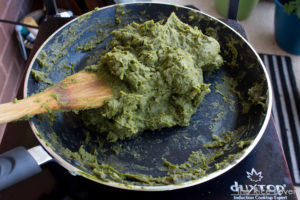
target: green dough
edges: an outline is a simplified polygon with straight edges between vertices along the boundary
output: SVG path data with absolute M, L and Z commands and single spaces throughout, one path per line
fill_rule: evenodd
M 209 84 L 203 83 L 203 72 L 212 71 L 219 68 L 224 61 L 220 55 L 220 45 L 214 38 L 206 36 L 196 27 L 192 27 L 180 21 L 173 12 L 165 23 L 161 21 L 156 23 L 152 20 L 146 22 L 142 24 L 138 24 L 134 22 L 120 29 L 113 31 L 113 37 L 108 46 L 109 50 L 104 55 L 97 64 L 88 69 L 97 69 L 100 78 L 106 80 L 114 90 L 114 97 L 106 101 L 104 105 L 100 108 L 82 111 L 80 116 L 86 126 L 100 133 L 105 135 L 108 140 L 112 142 L 129 137 L 133 136 L 145 130 L 154 130 L 177 125 L 184 126 L 188 126 L 191 117 L 194 113 L 206 94 L 210 93 Z

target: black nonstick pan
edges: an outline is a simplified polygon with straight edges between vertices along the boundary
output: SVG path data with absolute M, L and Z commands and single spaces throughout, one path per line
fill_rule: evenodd
M 204 83 L 210 83 L 211 93 L 205 96 L 197 111 L 192 117 L 190 125 L 186 127 L 177 126 L 155 131 L 146 131 L 134 137 L 112 143 L 106 142 L 104 138 L 83 125 L 77 112 L 50 113 L 37 116 L 30 119 L 30 124 L 34 133 L 42 145 L 30 150 L 31 155 L 38 159 L 35 155 L 43 152 L 46 159 L 39 163 L 54 160 L 73 174 L 78 175 L 103 184 L 124 189 L 150 191 L 170 190 L 187 187 L 205 182 L 218 176 L 231 169 L 250 153 L 262 136 L 269 120 L 271 111 L 271 87 L 267 73 L 258 55 L 248 42 L 238 33 L 222 22 L 204 13 L 180 6 L 158 3 L 131 3 L 101 8 L 74 19 L 55 32 L 40 48 L 33 59 L 27 72 L 24 90 L 24 94 L 28 96 L 41 91 L 69 75 L 81 70 L 85 67 L 96 63 L 106 50 L 106 45 L 112 37 L 111 32 L 132 22 L 142 23 L 148 20 L 160 21 L 168 18 L 173 11 L 183 22 L 199 27 L 204 33 L 217 39 L 221 47 L 221 54 L 224 60 L 224 65 L 218 70 L 204 74 Z M 0 183 L 1 189 L 14 183 L 14 178 L 23 179 L 35 173 L 40 170 L 30 155 L 22 168 L 28 165 L 32 172 L 14 172 L 15 168 L 5 174 L 11 181 Z M 23 149 L 19 149 L 6 153 L 1 159 L 14 160 L 25 155 L 27 151 Z M 33 73 L 44 72 L 40 81 Z M 19 155 L 15 156 L 14 152 L 18 151 Z

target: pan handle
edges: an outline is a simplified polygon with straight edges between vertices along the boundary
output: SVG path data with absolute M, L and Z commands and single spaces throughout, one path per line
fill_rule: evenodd
M 228 7 L 227 18 L 233 20 L 237 21 L 238 10 L 239 4 L 239 0 L 230 0 L 229 3 Z
M 23 147 L 18 147 L 0 155 L 0 191 L 26 179 L 32 176 L 41 172 L 41 168 L 40 165 L 47 162 L 52 160 L 52 158 L 41 146 L 37 146 L 27 150 Z

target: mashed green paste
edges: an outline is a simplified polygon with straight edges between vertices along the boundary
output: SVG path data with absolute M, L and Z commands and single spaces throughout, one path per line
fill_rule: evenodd
M 196 27 L 192 27 L 180 21 L 173 12 L 165 23 L 161 21 L 156 23 L 152 20 L 146 22 L 142 24 L 138 24 L 134 22 L 121 29 L 113 31 L 113 37 L 108 46 L 107 52 L 96 65 L 91 66 L 87 69 L 92 69 L 96 70 L 100 77 L 106 80 L 114 90 L 114 97 L 106 101 L 104 105 L 100 108 L 83 111 L 81 113 L 81 117 L 85 125 L 98 132 L 106 135 L 107 139 L 112 142 L 132 136 L 147 129 L 153 130 L 176 125 L 185 126 L 189 125 L 190 118 L 194 113 L 206 94 L 210 92 L 209 85 L 203 82 L 203 72 L 212 71 L 219 68 L 224 61 L 220 55 L 220 45 L 214 38 L 206 36 Z

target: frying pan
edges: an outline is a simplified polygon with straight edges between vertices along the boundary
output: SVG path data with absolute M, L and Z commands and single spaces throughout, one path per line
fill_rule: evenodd
M 94 10 L 71 21 L 58 30 L 44 42 L 32 60 L 26 75 L 24 94 L 28 96 L 41 91 L 50 86 L 48 81 L 37 82 L 32 75 L 33 70 L 47 72 L 52 83 L 57 83 L 65 77 L 97 62 L 106 50 L 106 46 L 112 36 L 111 32 L 134 21 L 140 23 L 152 19 L 156 21 L 166 19 L 173 12 L 184 22 L 198 27 L 206 34 L 216 38 L 220 44 L 224 65 L 218 70 L 204 74 L 204 82 L 210 84 L 211 93 L 207 95 L 192 118 L 189 127 L 176 127 L 153 131 L 146 131 L 134 137 L 112 143 L 106 142 L 104 138 L 83 125 L 80 119 L 80 114 L 71 112 L 45 114 L 34 117 L 29 120 L 31 128 L 41 145 L 27 151 L 23 148 L 17 148 L 0 156 L 1 169 L 0 188 L 2 189 L 34 174 L 40 171 L 39 164 L 49 161 L 55 161 L 75 175 L 80 175 L 95 182 L 123 189 L 149 191 L 158 191 L 178 189 L 202 183 L 212 179 L 231 169 L 248 155 L 258 143 L 264 132 L 270 117 L 272 97 L 269 77 L 261 60 L 258 55 L 248 42 L 238 33 L 222 22 L 204 13 L 180 6 L 158 3 L 130 3 L 128 4 L 116 5 Z M 197 163 L 184 168 L 183 164 L 198 152 L 200 159 L 207 158 L 214 158 L 206 163 L 202 162 L 202 166 Z M 138 178 L 137 173 L 154 180 L 149 183 L 142 178 Z M 95 163 L 103 168 L 100 173 Z M 159 177 L 165 177 L 164 181 L 159 181 Z M 72 153 L 80 151 L 80 154 Z

